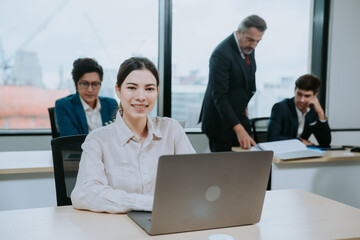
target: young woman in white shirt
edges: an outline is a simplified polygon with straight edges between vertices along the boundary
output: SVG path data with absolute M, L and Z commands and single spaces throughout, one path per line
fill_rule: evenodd
M 76 185 L 71 195 L 72 205 L 78 209 L 86 209 L 98 212 L 120 213 L 132 210 L 152 210 L 155 181 L 159 156 L 171 154 L 186 154 L 195 152 L 182 127 L 177 121 L 164 117 L 149 117 L 148 115 L 155 106 L 159 90 L 159 79 L 157 70 L 153 63 L 145 58 L 134 57 L 123 62 L 120 67 L 115 88 L 117 95 L 120 99 L 120 107 L 114 123 L 91 131 L 82 146 L 83 150 Z

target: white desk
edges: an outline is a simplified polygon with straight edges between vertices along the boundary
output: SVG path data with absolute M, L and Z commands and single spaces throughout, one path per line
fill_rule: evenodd
M 15 151 L 13 152 L 0 152 L 0 210 L 6 210 L 28 208 L 52 206 L 56 206 L 56 195 L 51 151 Z
M 11 152 L 0 152 L 0 174 L 6 174 L 27 173 L 51 172 L 53 172 L 52 151 L 13 151 Z
M 294 189 L 292 188 L 302 189 L 352 206 L 360 208 L 360 153 L 355 153 L 348 151 L 326 151 L 324 157 L 318 158 L 291 160 L 293 161 L 286 161 L 275 159 L 272 168 L 272 184 L 271 188 L 274 190 L 285 189 Z
M 165 235 L 156 236 L 152 237 L 148 235 L 124 214 L 109 214 L 75 210 L 71 206 L 7 211 L 0 212 L 0 228 L 1 238 L 9 240 L 16 239 L 35 239 L 39 240 L 46 239 L 75 239 L 79 240 L 84 239 L 124 239 L 128 240 L 157 239 L 170 240 L 174 239 L 201 240 L 208 240 L 210 235 L 219 234 L 226 234 L 232 236 L 234 240 L 241 239 L 327 239 L 352 238 L 360 236 L 360 210 L 301 190 L 267 191 L 261 220 L 258 224 L 245 226 Z
M 360 208 L 360 153 L 346 151 L 326 151 L 324 156 L 320 158 L 314 158 L 287 160 L 273 159 L 271 181 L 271 190 L 289 189 L 300 189 L 320 195 L 349 205 Z M 238 147 L 233 147 L 232 151 L 245 151 Z

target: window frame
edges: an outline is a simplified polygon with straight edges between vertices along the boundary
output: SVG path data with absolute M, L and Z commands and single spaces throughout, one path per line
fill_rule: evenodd
M 319 93 L 320 102 L 324 109 L 326 105 L 327 67 L 328 58 L 327 54 L 328 50 L 330 4 L 330 0 L 313 0 L 313 15 L 312 13 L 313 22 L 311 31 L 310 54 L 310 72 L 322 79 L 322 84 Z M 159 107 L 159 116 L 171 117 L 171 75 L 172 61 L 171 63 L 172 56 L 171 52 L 172 26 L 171 16 L 172 10 L 172 0 L 159 0 L 159 4 L 164 1 L 169 3 L 166 8 L 159 9 L 159 15 L 164 15 L 163 18 L 168 17 L 168 25 L 164 30 L 165 39 L 161 39 L 159 34 L 159 41 L 164 41 L 163 45 L 159 45 L 159 51 L 163 47 L 165 47 L 164 59 L 159 59 L 159 62 L 165 61 L 163 65 L 167 68 L 161 68 L 159 63 L 159 69 L 160 76 L 163 76 L 163 82 L 165 86 L 163 95 L 159 97 L 159 104 L 162 108 Z M 159 57 L 162 56 L 159 52 Z M 167 105 L 163 104 L 167 102 Z

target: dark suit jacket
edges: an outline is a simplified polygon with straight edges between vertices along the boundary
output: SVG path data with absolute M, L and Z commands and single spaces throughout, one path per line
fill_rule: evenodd
M 55 112 L 56 122 L 61 136 L 73 135 L 80 134 L 89 134 L 88 127 L 85 112 L 78 93 L 76 93 L 60 99 L 56 101 L 55 106 Z M 118 106 L 118 105 L 115 99 L 106 97 L 99 97 L 100 102 L 101 106 L 101 114 L 103 125 L 108 122 L 114 120 Z
M 232 33 L 214 49 L 210 59 L 209 72 L 209 80 L 202 106 L 199 122 L 202 122 L 202 130 L 209 138 L 213 138 L 224 141 L 231 141 L 230 139 L 234 137 L 235 133 L 232 128 L 240 122 L 246 130 L 251 134 L 251 123 L 245 114 L 245 110 L 251 98 L 256 91 L 255 78 L 256 64 L 253 51 L 250 55 L 251 68 L 241 56 L 236 42 Z
M 276 141 L 281 140 L 292 139 L 297 138 L 298 125 L 298 119 L 295 107 L 294 97 L 289 99 L 285 99 L 280 102 L 275 104 L 272 109 L 267 135 L 268 141 Z M 312 106 L 310 106 L 310 111 L 306 114 L 305 119 L 305 123 L 303 132 L 300 138 L 307 139 L 313 134 L 314 134 L 320 146 L 329 146 L 331 141 L 331 135 L 329 126 L 327 121 L 323 122 L 319 121 L 318 116 Z

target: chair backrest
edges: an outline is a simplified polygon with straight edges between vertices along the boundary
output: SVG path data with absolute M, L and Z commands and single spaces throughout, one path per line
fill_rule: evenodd
M 81 146 L 85 139 L 87 135 L 86 134 L 77 135 L 60 137 L 51 140 L 52 151 L 55 182 L 56 190 L 57 204 L 58 206 L 71 205 L 70 195 L 75 185 L 79 166 L 80 159 L 82 152 Z
M 267 140 L 267 130 L 269 122 L 270 117 L 263 117 L 259 118 L 255 118 L 251 119 L 252 127 L 254 137 L 254 141 L 257 143 L 266 142 Z
M 48 108 L 49 116 L 51 125 L 52 137 L 55 138 L 60 136 L 56 123 L 55 116 L 54 107 L 50 107 L 52 108 Z

